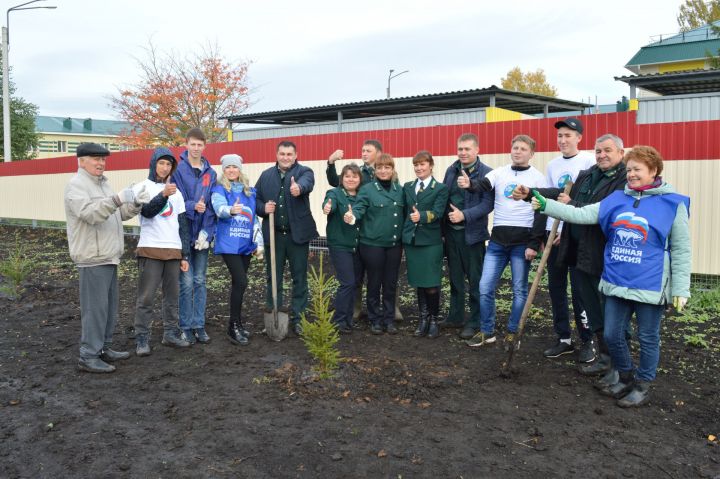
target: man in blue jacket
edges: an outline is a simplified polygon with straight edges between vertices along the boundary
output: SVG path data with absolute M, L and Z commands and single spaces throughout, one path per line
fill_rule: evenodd
M 458 140 L 458 160 L 448 167 L 443 182 L 449 189 L 449 197 L 443 229 L 451 290 L 450 306 L 447 319 L 441 324 L 445 327 L 463 328 L 459 336 L 464 339 L 472 338 L 480 329 L 479 294 L 479 284 L 485 252 L 485 244 L 489 237 L 487 216 L 494 208 L 494 196 L 493 191 L 474 193 L 458 187 L 457 179 L 462 169 L 472 179 L 481 179 L 493 169 L 479 160 L 479 140 L 475 134 L 462 134 Z M 469 285 L 470 317 L 465 321 L 465 283 L 466 279 Z
M 313 171 L 297 162 L 296 145 L 290 141 L 280 141 L 276 151 L 276 164 L 262 173 L 255 186 L 257 192 L 256 203 L 256 213 L 264 218 L 262 228 L 265 243 L 267 280 L 266 301 L 268 308 L 272 307 L 271 264 L 270 254 L 276 254 L 276 272 L 278 279 L 283 277 L 285 262 L 289 262 L 292 285 L 292 297 L 290 311 L 290 319 L 293 332 L 297 335 L 301 334 L 300 316 L 308 306 L 307 263 L 310 241 L 318 236 L 315 222 L 310 211 L 309 196 L 314 187 L 315 180 Z M 274 214 L 275 240 L 275 251 L 271 251 L 269 240 L 269 221 L 264 220 Z M 278 283 L 278 305 L 283 305 L 283 287 L 281 279 Z
M 186 215 L 189 224 L 191 245 L 188 270 L 180 273 L 179 324 L 184 333 L 186 340 L 192 344 L 197 342 L 208 343 L 210 339 L 205 329 L 206 289 L 206 277 L 208 261 L 209 246 L 215 234 L 216 224 L 216 217 L 211 205 L 211 191 L 217 180 L 216 172 L 211 168 L 208 160 L 202 155 L 205 148 L 206 139 L 204 133 L 198 128 L 191 128 L 186 135 L 186 150 L 179 155 L 181 159 L 171 181 L 176 184 L 185 201 Z

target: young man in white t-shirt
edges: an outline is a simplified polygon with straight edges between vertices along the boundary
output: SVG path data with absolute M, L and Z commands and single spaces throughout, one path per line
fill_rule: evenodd
M 155 150 L 150 161 L 149 178 L 142 183 L 153 199 L 141 209 L 141 231 L 136 252 L 139 272 L 135 322 L 136 352 L 137 356 L 148 356 L 151 352 L 149 342 L 151 325 L 153 316 L 153 300 L 158 286 L 162 285 L 162 309 L 163 331 L 162 344 L 170 347 L 183 348 L 189 347 L 190 343 L 184 339 L 178 324 L 179 288 L 180 271 L 187 271 L 189 267 L 188 258 L 190 251 L 190 234 L 185 213 L 185 203 L 182 194 L 173 183 L 168 182 L 177 165 L 177 161 L 169 149 L 162 147 Z
M 558 247 L 562 232 L 562 223 L 560 223 L 547 264 L 548 280 L 548 288 L 551 300 L 554 329 L 558 337 L 558 342 L 543 352 L 545 357 L 554 358 L 573 353 L 575 349 L 571 337 L 570 319 L 567 289 L 569 273 L 574 317 L 581 344 L 577 359 L 583 363 L 593 361 L 595 356 L 593 334 L 577 292 L 574 267 L 558 261 Z M 594 155 L 579 150 L 578 145 L 582 139 L 583 125 L 579 119 L 571 117 L 556 122 L 554 126 L 557 130 L 557 143 L 561 154 L 549 162 L 546 171 L 546 177 L 549 188 L 554 190 L 558 193 L 562 192 L 568 182 L 575 182 L 580 171 L 590 168 L 595 164 Z M 527 188 L 518 188 L 512 196 L 516 199 L 529 199 Z M 554 219 L 548 217 L 546 227 L 546 240 L 552 227 Z M 559 199 L 566 198 L 570 198 L 563 194 Z
M 471 191 L 494 191 L 495 200 L 492 232 L 484 258 L 482 273 L 479 284 L 480 331 L 466 343 L 471 347 L 479 347 L 495 342 L 496 309 L 495 296 L 497 285 L 505 268 L 509 263 L 511 270 L 513 297 L 505 341 L 506 348 L 513 344 L 518 328 L 521 314 L 528 296 L 528 277 L 531 261 L 537 256 L 543 237 L 544 217 L 535 213 L 527 202 L 513 201 L 512 194 L 516 186 L 520 184 L 538 188 L 547 186 L 545 177 L 540 171 L 528 164 L 535 151 L 535 141 L 527 135 L 517 135 L 511 142 L 511 163 L 490 171 L 485 177 L 472 180 L 463 170 L 457 181 L 459 188 L 467 188 Z

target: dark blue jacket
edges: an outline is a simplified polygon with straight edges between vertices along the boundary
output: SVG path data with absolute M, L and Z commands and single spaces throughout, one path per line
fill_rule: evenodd
M 193 168 L 187 158 L 187 150 L 180 155 L 181 160 L 174 173 L 171 181 L 175 183 L 185 199 L 186 216 L 190 224 L 191 239 L 194 243 L 202 229 L 208 233 L 208 243 L 214 238 L 217 220 L 211 203 L 211 191 L 217 181 L 217 174 L 211 167 L 206 158 L 202 157 L 202 166 L 200 170 Z M 202 214 L 195 211 L 195 205 L 203 197 L 207 208 Z
M 464 195 L 464 206 L 462 210 L 465 217 L 465 240 L 467 245 L 473 245 L 482 242 L 487 241 L 490 237 L 488 230 L 488 214 L 494 210 L 494 192 L 492 191 L 473 193 L 466 189 Z M 457 160 L 450 165 L 446 171 L 443 183 L 450 188 L 456 183 L 460 162 L 461 161 Z M 478 167 L 470 176 L 471 180 L 476 179 L 481 179 L 487 175 L 493 169 L 478 160 Z M 448 214 L 450 211 L 449 203 L 444 214 L 445 222 L 445 228 L 449 227 Z
M 291 237 L 294 243 L 299 244 L 307 243 L 318 237 L 316 225 L 311 213 L 309 196 L 314 187 L 315 180 L 313 170 L 300 164 L 296 161 L 290 169 L 286 172 L 284 180 L 284 187 L 287 194 L 285 201 L 287 206 Z M 256 192 L 256 213 L 265 220 L 268 216 L 265 212 L 265 204 L 269 201 L 278 202 L 281 184 L 279 171 L 277 164 L 263 171 L 255 186 Z M 289 192 L 292 177 L 301 189 L 301 195 L 297 197 L 292 196 Z M 264 220 L 262 226 L 263 238 L 269 238 L 269 221 Z

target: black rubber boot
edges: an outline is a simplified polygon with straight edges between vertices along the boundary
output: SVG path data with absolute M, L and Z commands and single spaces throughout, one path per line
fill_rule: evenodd
M 623 397 L 633 389 L 635 385 L 634 375 L 633 371 L 628 371 L 624 372 L 619 372 L 619 381 L 616 383 L 600 390 L 602 394 L 614 397 L 615 399 L 619 399 Z
M 439 335 L 438 315 L 439 311 L 439 292 L 437 288 L 425 289 L 428 314 L 428 323 L 427 337 L 431 339 L 436 339 Z
M 637 407 L 647 403 L 649 400 L 649 391 L 650 383 L 646 381 L 637 381 L 633 389 L 625 396 L 617 401 L 617 405 L 624 408 Z
M 249 343 L 248 337 L 243 334 L 241 325 L 239 321 L 234 321 L 230 320 L 228 327 L 227 336 L 232 344 L 239 345 L 243 346 Z
M 611 361 L 610 356 L 606 354 L 600 353 L 597 360 L 591 364 L 585 365 L 580 366 L 580 372 L 585 375 L 599 375 L 607 373 L 611 367 Z
M 424 288 L 417 288 L 417 293 L 419 313 L 418 325 L 413 335 L 417 337 L 422 337 L 427 335 L 429 326 L 428 319 L 428 313 L 427 302 Z

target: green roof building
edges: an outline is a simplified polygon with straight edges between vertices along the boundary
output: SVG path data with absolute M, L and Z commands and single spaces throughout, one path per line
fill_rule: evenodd
M 37 158 L 45 158 L 70 155 L 74 155 L 78 145 L 83 142 L 93 142 L 101 144 L 111 151 L 123 151 L 130 149 L 120 141 L 119 137 L 122 132 L 132 129 L 130 123 L 116 120 L 101 120 L 89 118 L 81 119 L 67 117 L 37 116 L 35 120 L 36 132 L 40 133 L 40 138 Z

